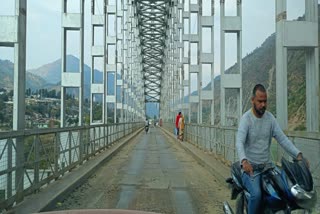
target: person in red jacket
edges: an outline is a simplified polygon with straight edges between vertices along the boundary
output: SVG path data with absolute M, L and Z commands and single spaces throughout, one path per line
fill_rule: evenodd
M 179 126 L 178 122 L 179 124 L 179 120 L 181 116 L 181 112 L 179 112 L 176 117 L 175 125 L 176 127 L 177 132 L 176 130 L 177 138 L 179 137 Z

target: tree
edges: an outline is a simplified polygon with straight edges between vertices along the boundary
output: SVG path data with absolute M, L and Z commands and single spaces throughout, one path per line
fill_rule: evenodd
M 27 88 L 29 89 L 26 89 L 26 95 L 29 96 L 31 95 L 31 88 Z
M 0 95 L 0 101 L 6 102 L 10 99 L 8 99 L 8 95 L 7 94 L 4 94 Z
M 0 121 L 2 124 L 4 120 L 4 116 L 2 112 L 0 112 Z
M 0 96 L 0 110 L 2 110 L 6 107 L 5 106 L 3 99 L 2 100 Z

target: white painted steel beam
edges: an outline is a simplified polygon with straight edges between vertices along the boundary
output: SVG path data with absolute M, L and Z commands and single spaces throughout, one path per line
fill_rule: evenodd
M 220 22 L 221 26 L 220 35 L 221 41 L 220 58 L 221 80 L 221 105 L 220 109 L 221 115 L 221 122 L 220 120 L 222 126 L 230 126 L 239 125 L 227 121 L 227 118 L 231 116 L 233 113 L 232 118 L 237 118 L 237 123 L 239 123 L 240 118 L 242 114 L 242 4 L 241 0 L 237 1 L 237 16 L 225 16 L 225 0 L 220 0 Z M 237 37 L 237 62 L 239 69 L 237 74 L 225 74 L 225 33 L 236 33 Z M 226 97 L 225 97 L 227 89 L 237 89 L 237 93 L 236 97 L 237 109 L 229 109 L 229 108 L 226 102 Z
M 1 25 L 0 32 L 0 46 L 14 47 L 14 43 L 18 43 L 18 28 L 19 16 L 17 15 L 15 16 L 0 16 L 0 27 Z
M 62 0 L 62 11 L 61 15 L 62 19 L 62 46 L 61 69 L 61 122 L 60 126 L 65 128 L 67 119 L 66 116 L 66 88 L 78 88 L 79 92 L 79 101 L 78 109 L 79 107 L 78 121 L 78 125 L 81 126 L 83 125 L 83 103 L 84 97 L 83 93 L 84 87 L 84 41 L 84 0 L 79 0 L 80 4 L 80 13 L 67 13 L 67 6 L 68 8 L 67 0 Z M 79 51 L 80 49 L 79 58 L 79 71 L 76 73 L 67 72 L 66 68 L 66 59 L 67 55 L 66 51 L 67 43 L 67 31 L 78 31 L 80 35 L 80 44 Z
M 288 100 L 282 98 L 287 98 L 287 72 L 288 66 L 287 51 L 292 48 L 297 49 L 305 49 L 306 63 L 306 123 L 307 131 L 319 131 L 319 71 L 318 28 L 318 5 L 317 0 L 305 0 L 305 21 L 287 21 L 287 7 L 286 0 L 278 0 L 276 3 L 276 93 L 276 99 L 277 119 L 282 129 L 288 129 Z

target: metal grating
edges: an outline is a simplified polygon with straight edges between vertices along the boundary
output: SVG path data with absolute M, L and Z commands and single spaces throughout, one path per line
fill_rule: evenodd
M 135 0 L 136 8 L 136 15 L 138 22 L 139 35 L 141 48 L 142 63 L 142 67 L 144 86 L 145 102 L 160 102 L 160 91 L 164 65 L 165 59 L 166 37 L 167 39 L 166 33 L 169 26 L 168 25 L 170 1 L 166 0 L 161 0 L 157 1 L 153 0 Z

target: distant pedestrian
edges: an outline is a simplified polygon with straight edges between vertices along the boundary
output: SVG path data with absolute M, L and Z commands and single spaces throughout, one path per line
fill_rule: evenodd
M 148 133 L 149 127 L 149 123 L 148 119 L 146 119 L 145 124 L 145 129 L 146 135 Z
M 175 125 L 176 127 L 176 131 L 177 139 L 179 136 L 179 125 L 178 125 L 180 117 L 181 117 L 181 112 L 179 112 L 176 117 Z
M 179 134 L 178 136 L 180 137 L 178 137 L 180 141 L 183 141 L 184 139 L 184 131 L 185 123 L 184 116 L 185 115 L 181 114 L 178 124 L 179 128 Z

